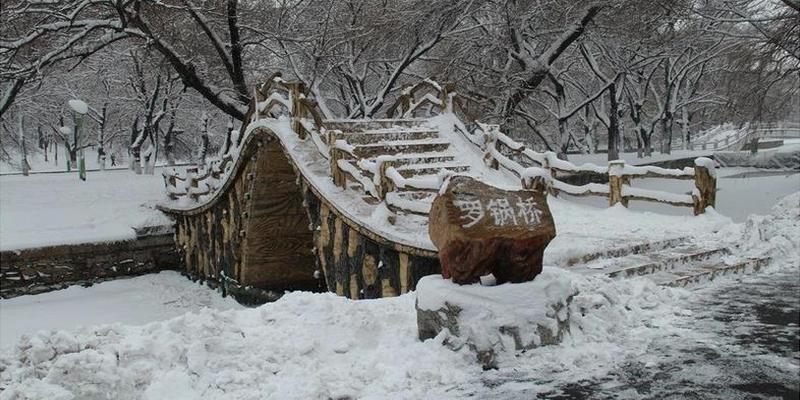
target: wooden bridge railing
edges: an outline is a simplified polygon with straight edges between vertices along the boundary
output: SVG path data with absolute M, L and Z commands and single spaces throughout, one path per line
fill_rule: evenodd
M 318 110 L 316 101 L 307 97 L 308 93 L 303 83 L 285 81 L 279 73 L 275 73 L 264 83 L 254 88 L 254 100 L 250 105 L 245 117 L 243 126 L 263 116 L 274 116 L 280 112 L 292 118 L 292 128 L 302 139 L 310 135 L 320 147 L 320 152 L 327 155 L 327 145 L 320 142 L 320 138 L 311 132 L 324 132 L 323 120 Z M 244 140 L 241 136 L 244 132 L 236 133 L 237 139 L 232 141 L 231 145 L 219 158 L 207 160 L 205 164 L 188 167 L 182 172 L 175 169 L 168 169 L 163 172 L 167 195 L 171 200 L 188 199 L 196 206 L 206 197 L 221 187 L 241 149 Z M 313 126 L 309 126 L 309 119 L 313 122 Z
M 796 138 L 800 138 L 800 124 L 792 123 L 769 123 L 767 124 L 748 124 L 739 129 L 728 129 L 729 133 L 722 137 L 718 137 L 714 134 L 714 130 L 721 129 L 725 129 L 721 126 L 711 129 L 707 134 L 691 143 L 687 146 L 687 150 L 739 150 L 752 139 L 777 138 L 783 137 Z M 672 148 L 679 149 L 685 146 L 681 144 L 675 144 Z M 706 139 L 707 135 L 713 137 L 713 140 Z
M 629 200 L 653 201 L 678 206 L 691 206 L 697 215 L 715 203 L 716 182 L 713 171 L 713 161 L 703 158 L 697 159 L 695 168 L 673 170 L 650 166 L 644 167 L 629 166 L 620 161 L 610 162 L 608 166 L 586 164 L 579 166 L 557 158 L 553 152 L 536 152 L 513 140 L 499 130 L 498 126 L 476 123 L 476 129 L 469 130 L 456 118 L 456 130 L 484 151 L 485 162 L 492 168 L 504 168 L 519 177 L 523 186 L 530 185 L 534 176 L 547 176 L 551 193 L 557 196 L 560 192 L 576 196 L 607 196 L 610 206 L 620 203 L 627 207 Z M 326 130 L 315 101 L 307 97 L 307 91 L 302 83 L 284 81 L 279 74 L 274 74 L 268 81 L 254 89 L 255 101 L 251 103 L 245 121 L 257 120 L 263 115 L 274 116 L 276 112 L 287 114 L 292 118 L 292 128 L 302 138 L 310 137 L 320 153 L 329 160 L 331 177 L 337 186 L 345 188 L 350 181 L 360 186 L 364 193 L 376 202 L 384 201 L 393 208 L 408 213 L 424 214 L 427 206 L 418 201 L 399 198 L 398 192 L 410 190 L 435 194 L 449 173 L 443 172 L 440 176 L 404 177 L 397 170 L 398 156 L 384 155 L 372 160 L 356 157 L 353 145 L 347 142 L 339 130 Z M 204 165 L 188 168 L 183 174 L 173 170 L 165 171 L 164 176 L 168 196 L 173 200 L 187 198 L 196 203 L 219 188 L 237 156 L 243 140 L 239 140 L 218 160 L 212 160 Z M 430 79 L 405 89 L 397 100 L 387 111 L 387 116 L 413 117 L 421 111 L 428 114 L 453 112 L 457 109 L 466 115 L 461 99 L 452 84 L 440 85 Z M 691 195 L 639 189 L 630 186 L 631 180 L 640 178 L 656 178 L 694 180 L 696 188 Z M 608 185 L 593 183 L 577 186 L 558 180 L 559 175 L 593 173 L 607 176 Z
M 523 184 L 534 176 L 543 175 L 548 178 L 551 194 L 556 196 L 561 192 L 574 196 L 599 196 L 609 198 L 609 207 L 619 203 L 627 207 L 630 200 L 650 201 L 672 205 L 692 207 L 695 215 L 705 212 L 706 208 L 715 205 L 716 181 L 714 170 L 715 164 L 713 160 L 703 157 L 695 159 L 695 168 L 667 169 L 654 166 L 636 166 L 626 165 L 624 160 L 617 160 L 609 162 L 608 166 L 586 164 L 579 166 L 558 158 L 554 152 L 536 152 L 513 140 L 494 127 L 478 124 L 485 136 L 485 160 L 489 166 L 496 169 L 501 167 L 515 174 L 523 180 Z M 655 178 L 685 180 L 694 180 L 695 187 L 690 194 L 679 194 L 661 191 L 641 189 L 630 186 L 632 179 Z M 557 178 L 561 176 L 582 173 L 605 175 L 608 180 L 608 185 L 593 183 L 582 185 L 572 185 Z

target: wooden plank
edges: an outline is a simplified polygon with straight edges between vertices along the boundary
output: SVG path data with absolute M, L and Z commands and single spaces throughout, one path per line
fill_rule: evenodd
M 627 196 L 623 196 L 623 199 L 630 200 L 635 200 L 653 202 L 667 204 L 675 206 L 688 207 L 693 207 L 695 203 L 683 202 L 675 202 L 667 200 L 650 198 L 651 197 L 646 197 L 626 195 Z
M 410 284 L 409 279 L 410 279 L 409 272 L 409 255 L 406 253 L 398 253 L 399 261 L 399 277 L 400 293 L 404 294 L 408 292 Z
M 335 218 L 334 225 L 333 236 L 332 251 L 334 272 L 336 292 L 339 296 L 344 295 L 344 274 L 342 274 L 341 262 L 343 254 L 342 255 L 343 245 L 343 226 L 341 218 Z
M 381 297 L 381 283 L 379 279 L 378 263 L 379 259 L 379 247 L 374 241 L 368 240 L 364 240 L 364 257 L 362 263 L 361 281 L 363 286 L 362 289 L 363 291 L 362 298 L 371 299 Z
M 361 276 L 364 253 L 362 238 L 355 230 L 349 230 L 348 234 L 347 257 L 346 262 L 349 275 L 349 297 L 352 299 L 359 299 L 361 296 L 361 291 L 363 284 Z
M 328 208 L 325 204 L 321 204 L 320 211 L 320 219 L 321 223 L 320 227 L 318 240 L 316 246 L 320 262 L 326 282 L 328 290 L 333 291 L 335 288 L 335 280 L 333 280 L 332 268 L 329 264 L 329 260 L 332 258 L 329 254 L 330 250 L 331 234 L 331 215 Z
M 382 297 L 389 297 L 396 296 L 399 292 L 400 287 L 399 280 L 399 256 L 397 251 L 386 247 L 381 246 L 379 259 L 380 261 L 378 270 L 382 285 Z

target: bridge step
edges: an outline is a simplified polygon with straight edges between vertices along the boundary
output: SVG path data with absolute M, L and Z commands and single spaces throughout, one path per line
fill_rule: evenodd
M 352 132 L 344 133 L 337 137 L 345 140 L 354 145 L 363 144 L 370 144 L 391 141 L 401 141 L 416 140 L 433 139 L 438 138 L 438 132 L 429 128 L 421 127 L 420 128 L 398 129 L 374 130 L 369 130 L 361 132 Z
M 642 254 L 679 246 L 685 243 L 687 239 L 681 238 L 673 238 L 657 241 L 645 242 L 629 246 L 609 249 L 601 251 L 578 256 L 567 259 L 564 263 L 567 267 L 581 263 L 585 263 L 602 258 L 606 259 L 613 258 L 618 258 L 630 255 Z
M 355 132 L 369 130 L 393 128 L 406 128 L 423 126 L 427 123 L 427 119 L 377 119 L 373 120 L 327 120 L 323 121 L 323 125 L 329 130 L 339 130 L 343 132 Z
M 424 139 L 422 140 L 412 140 L 386 141 L 379 143 L 373 143 L 356 145 L 354 151 L 355 155 L 360 158 L 374 157 L 380 155 L 390 155 L 402 153 L 418 153 L 439 152 L 449 149 L 450 141 L 438 139 Z
M 719 248 L 705 249 L 690 245 L 652 250 L 653 247 L 639 246 L 643 251 L 636 253 L 629 253 L 621 257 L 613 258 L 598 258 L 581 265 L 576 265 L 573 269 L 577 272 L 587 274 L 605 274 L 612 278 L 624 278 L 645 277 L 653 281 L 658 285 L 684 287 L 712 280 L 719 276 L 757 271 L 768 263 L 769 257 L 757 258 L 734 259 L 729 248 Z
M 422 175 L 436 175 L 442 170 L 446 170 L 456 172 L 464 172 L 469 170 L 471 166 L 455 162 L 445 162 L 443 163 L 426 163 L 408 164 L 397 168 L 397 171 L 405 178 Z
M 663 271 L 669 271 L 694 262 L 705 261 L 713 258 L 717 260 L 721 257 L 730 254 L 729 250 L 725 248 L 720 248 L 708 250 L 700 249 L 693 247 L 685 247 L 646 255 L 638 256 L 650 258 L 648 261 L 637 265 L 614 268 L 607 273 L 611 278 L 627 277 L 631 277 L 654 274 Z
M 719 277 L 734 274 L 743 274 L 756 272 L 768 265 L 770 257 L 763 257 L 761 258 L 750 258 L 731 263 L 719 263 L 707 264 L 696 266 L 684 270 L 672 271 L 663 271 L 652 275 L 650 278 L 658 284 L 663 286 L 684 287 L 690 287 L 704 282 L 711 281 Z
M 400 167 L 410 165 L 436 163 L 440 163 L 453 162 L 455 159 L 455 155 L 449 152 L 426 152 L 428 153 L 404 154 L 399 154 L 395 156 L 394 165 Z M 368 159 L 374 160 L 376 156 L 366 157 Z

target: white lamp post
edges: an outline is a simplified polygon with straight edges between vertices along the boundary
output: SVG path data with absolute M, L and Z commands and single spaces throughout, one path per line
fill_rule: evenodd
M 80 100 L 74 99 L 68 101 L 68 104 L 73 111 L 73 116 L 75 121 L 74 144 L 79 152 L 78 156 L 79 158 L 78 162 L 79 178 L 84 181 L 86 180 L 86 174 L 84 148 L 79 142 L 83 121 L 83 117 L 88 111 L 88 107 L 86 103 Z

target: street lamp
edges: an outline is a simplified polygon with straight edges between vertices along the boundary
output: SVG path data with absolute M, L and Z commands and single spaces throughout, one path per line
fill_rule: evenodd
M 86 103 L 78 99 L 68 100 L 68 105 L 72 110 L 75 123 L 74 140 L 74 144 L 79 152 L 78 168 L 79 172 L 79 178 L 84 181 L 86 180 L 86 174 L 84 148 L 79 144 L 80 132 L 82 129 L 83 117 L 88 111 L 88 107 Z

